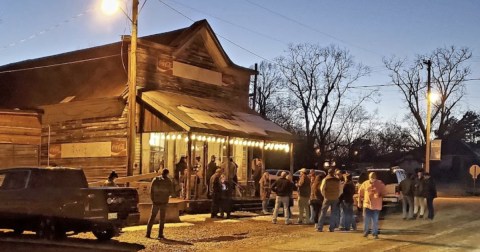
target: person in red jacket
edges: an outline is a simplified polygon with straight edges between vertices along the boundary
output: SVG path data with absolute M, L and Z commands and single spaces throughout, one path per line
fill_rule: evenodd
M 364 237 L 367 237 L 369 233 L 370 223 L 372 221 L 372 233 L 375 239 L 378 239 L 378 224 L 379 214 L 382 209 L 383 196 L 385 196 L 386 192 L 384 183 L 380 180 L 377 180 L 376 172 L 369 172 L 369 179 L 362 183 L 358 191 L 359 198 L 358 205 L 359 208 L 362 207 L 362 201 L 365 215 L 364 224 Z

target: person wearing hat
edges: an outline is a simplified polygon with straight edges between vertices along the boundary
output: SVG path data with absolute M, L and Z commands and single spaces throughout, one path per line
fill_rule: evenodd
M 211 218 L 215 218 L 219 217 L 217 216 L 221 202 L 222 190 L 221 177 L 222 173 L 222 169 L 218 168 L 219 169 L 216 169 L 215 173 L 210 179 L 210 196 L 212 200 L 211 205 Z
M 281 177 L 274 182 L 272 186 L 272 191 L 276 193 L 276 197 L 275 206 L 273 214 L 272 223 L 275 224 L 277 223 L 278 211 L 281 203 L 283 205 L 284 211 L 285 220 L 285 224 L 289 225 L 291 216 L 289 212 L 290 202 L 290 196 L 293 190 L 293 183 L 288 180 L 286 172 L 282 172 Z
M 105 182 L 104 181 L 104 186 L 107 187 L 117 187 L 117 184 L 115 183 L 115 179 L 118 178 L 118 174 L 114 171 L 112 171 Z
M 338 214 L 338 206 L 339 198 L 342 192 L 342 186 L 340 181 L 335 175 L 335 170 L 332 168 L 328 170 L 328 174 L 325 179 L 324 178 L 320 187 L 321 192 L 324 197 L 324 200 L 322 205 L 321 210 L 320 216 L 316 227 L 318 232 L 323 232 L 323 227 L 327 213 L 329 207 L 331 211 L 330 218 L 329 231 L 333 233 L 336 225 L 336 217 Z
M 211 160 L 208 164 L 207 167 L 206 176 L 207 190 L 207 194 L 208 198 L 212 198 L 210 196 L 211 191 L 210 186 L 210 180 L 211 178 L 215 173 L 218 167 L 216 163 L 216 156 L 214 155 L 211 156 Z
M 161 176 L 157 176 L 152 180 L 151 187 L 150 195 L 152 202 L 151 214 L 148 222 L 147 227 L 146 237 L 150 239 L 151 230 L 156 217 L 158 212 L 160 212 L 159 223 L 159 230 L 158 239 L 163 239 L 165 235 L 163 235 L 166 213 L 166 209 L 169 201 L 169 197 L 173 194 L 174 190 L 173 183 L 168 176 L 169 170 L 163 168 Z
M 306 168 L 302 168 L 301 170 L 300 168 L 300 177 L 298 183 L 297 182 L 298 194 L 299 198 L 298 199 L 299 214 L 298 219 L 298 224 L 300 224 L 305 223 L 305 224 L 309 223 L 310 219 L 310 212 L 309 201 L 311 190 L 311 181 L 309 177 L 307 175 L 307 170 Z

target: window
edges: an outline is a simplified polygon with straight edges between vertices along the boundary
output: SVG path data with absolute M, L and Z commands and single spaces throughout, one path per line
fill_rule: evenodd
M 28 171 L 12 171 L 4 173 L 0 173 L 0 190 L 16 190 L 25 188 L 27 183 L 30 172 Z

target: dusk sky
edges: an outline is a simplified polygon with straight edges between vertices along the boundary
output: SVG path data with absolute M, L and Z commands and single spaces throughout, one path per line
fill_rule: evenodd
M 359 80 L 356 85 L 377 85 L 390 83 L 388 72 L 383 66 L 382 58 L 394 55 L 411 59 L 417 54 L 425 54 L 444 46 L 469 47 L 474 55 L 468 62 L 472 70 L 471 79 L 480 79 L 480 1 L 474 0 L 428 0 L 375 1 L 271 0 L 149 0 L 140 0 L 139 36 L 160 33 L 189 26 L 196 20 L 207 19 L 228 55 L 236 64 L 247 67 L 266 59 L 271 60 L 283 54 L 289 43 L 316 43 L 324 46 L 335 44 L 350 51 L 357 61 L 372 67 L 372 74 Z M 120 12 L 112 16 L 107 16 L 100 11 L 101 0 L 0 0 L 0 65 L 111 43 L 118 42 L 122 34 L 130 34 L 130 21 Z M 381 87 L 381 104 L 369 104 L 367 108 L 371 111 L 377 109 L 384 120 L 396 119 L 401 120 L 406 111 L 396 87 Z M 467 94 L 460 106 L 460 111 L 473 110 L 480 112 L 480 80 L 467 81 Z M 130 12 L 131 0 L 124 0 L 123 5 Z

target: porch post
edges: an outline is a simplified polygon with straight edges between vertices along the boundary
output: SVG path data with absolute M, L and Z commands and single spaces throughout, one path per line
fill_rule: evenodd
M 192 151 L 191 149 L 192 145 L 191 132 L 188 132 L 187 152 L 187 162 L 186 179 L 186 198 L 188 201 L 191 197 L 191 167 L 192 155 Z
M 293 174 L 294 164 L 294 157 L 293 153 L 294 149 L 293 150 L 294 146 L 293 143 L 290 143 L 290 170 L 291 174 Z

